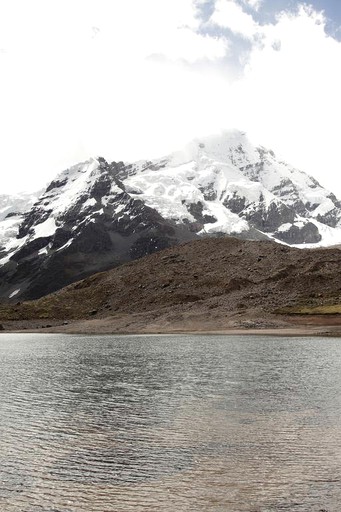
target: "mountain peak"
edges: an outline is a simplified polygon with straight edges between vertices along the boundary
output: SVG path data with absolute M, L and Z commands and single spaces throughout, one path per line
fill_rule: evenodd
M 107 162 L 103 157 L 91 158 L 60 173 L 34 204 L 28 204 L 26 213 L 0 221 L 0 297 L 37 297 L 97 271 L 103 270 L 187 240 L 204 236 L 231 235 L 251 239 L 272 239 L 285 244 L 312 247 L 341 243 L 341 204 L 333 194 L 321 187 L 317 181 L 304 173 L 277 159 L 273 151 L 251 145 L 245 133 L 234 130 L 211 136 L 198 137 L 180 150 L 160 159 L 125 164 L 121 162 Z
M 255 149 L 249 141 L 245 133 L 237 130 L 226 130 L 214 135 L 199 137 L 194 139 L 180 150 L 173 153 L 168 158 L 172 166 L 179 165 L 192 161 L 199 161 L 204 158 L 209 159 L 214 161 L 225 162 L 229 160 L 232 152 L 238 154 L 238 150 L 248 154 L 250 159 L 252 160 L 252 154 L 255 158 Z

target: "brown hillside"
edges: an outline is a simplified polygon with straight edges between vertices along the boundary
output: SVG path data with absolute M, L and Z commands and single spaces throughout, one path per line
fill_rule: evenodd
M 265 325 L 280 308 L 303 306 L 309 307 L 341 303 L 341 254 L 339 249 L 324 249 L 304 250 L 291 248 L 266 241 L 257 242 L 226 237 L 204 239 L 168 249 L 112 270 L 94 275 L 38 300 L 0 308 L 0 321 L 4 323 L 10 320 L 29 320 L 36 319 L 62 322 L 73 319 L 100 319 L 109 317 L 119 325 L 123 325 L 120 319 L 124 318 L 125 326 L 129 325 L 129 316 L 138 316 L 142 325 L 161 317 L 169 325 L 185 318 L 195 318 L 199 321 L 210 320 L 211 327 L 216 321 L 220 325 L 223 318 L 229 318 L 229 325 L 247 325 L 247 319 L 252 319 L 253 325 Z

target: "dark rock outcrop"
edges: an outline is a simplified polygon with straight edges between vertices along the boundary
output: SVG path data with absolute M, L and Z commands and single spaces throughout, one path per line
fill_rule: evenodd
M 280 232 L 276 232 L 276 237 L 281 240 L 287 243 L 291 244 L 294 239 L 295 243 L 302 244 L 313 244 L 317 243 L 321 241 L 321 236 L 315 224 L 308 222 L 301 227 L 299 226 L 293 225 L 286 231 Z

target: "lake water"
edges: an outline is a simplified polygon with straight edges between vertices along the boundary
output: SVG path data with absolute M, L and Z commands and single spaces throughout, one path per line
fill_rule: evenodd
M 198 512 L 341 511 L 341 339 L 323 338 L 280 338 L 245 336 L 81 336 L 0 334 L 0 512 L 137 512 L 141 511 Z

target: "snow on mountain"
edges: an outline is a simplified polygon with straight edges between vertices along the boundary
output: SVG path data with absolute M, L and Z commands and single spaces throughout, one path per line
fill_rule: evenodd
M 60 173 L 35 202 L 34 198 L 20 204 L 20 197 L 12 201 L 0 197 L 0 210 L 4 217 L 0 223 L 0 297 L 31 298 L 38 297 L 83 277 L 180 242 L 203 236 L 222 234 L 230 234 L 252 239 L 273 239 L 287 244 L 311 247 L 341 243 L 341 204 L 333 194 L 323 188 L 311 177 L 283 162 L 278 161 L 273 152 L 251 144 L 244 133 L 232 131 L 220 135 L 194 140 L 180 151 L 152 161 L 142 161 L 131 164 L 107 162 L 102 158 L 90 159 Z M 19 207 L 25 214 L 15 214 Z
M 19 227 L 23 219 L 24 212 L 30 209 L 38 198 L 39 192 L 35 194 L 24 194 L 26 193 L 11 195 L 0 195 L 0 264 L 9 259 L 7 258 L 1 259 L 1 248 L 5 248 L 6 253 L 12 252 L 19 247 L 21 243 L 17 239 Z
M 0 222 L 7 217 L 7 216 L 22 213 L 28 210 L 34 203 L 37 199 L 39 192 L 35 194 L 27 194 L 25 193 L 12 195 L 4 194 L 0 195 Z
M 321 187 L 315 179 L 283 162 L 278 161 L 273 152 L 261 147 L 252 146 L 244 133 L 234 131 L 215 136 L 195 140 L 181 151 L 152 163 L 143 169 L 136 169 L 123 181 L 135 197 L 139 196 L 146 204 L 156 209 L 164 216 L 178 222 L 203 222 L 199 234 L 220 232 L 230 234 L 238 234 L 248 231 L 251 227 L 274 239 L 291 244 L 329 244 L 331 237 L 341 241 L 341 204 L 333 194 Z M 332 228 L 326 230 L 324 226 Z

